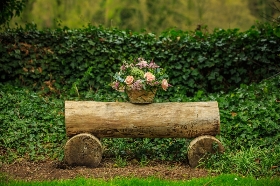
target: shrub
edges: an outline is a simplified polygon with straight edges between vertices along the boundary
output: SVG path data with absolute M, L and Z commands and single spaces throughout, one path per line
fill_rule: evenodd
M 2 81 L 15 81 L 19 84 L 31 87 L 46 92 L 64 93 L 74 89 L 82 91 L 102 89 L 113 90 L 108 85 L 111 81 L 114 74 L 125 59 L 141 57 L 148 59 L 154 59 L 161 67 L 165 68 L 173 86 L 164 95 L 170 97 L 175 94 L 179 85 L 182 93 L 191 96 L 198 91 L 211 92 L 228 91 L 238 87 L 242 84 L 256 82 L 273 75 L 280 71 L 279 64 L 280 38 L 275 35 L 274 27 L 270 25 L 265 25 L 254 27 L 244 32 L 240 32 L 236 29 L 223 30 L 218 28 L 210 34 L 199 31 L 193 32 L 185 32 L 178 30 L 170 30 L 162 33 L 159 37 L 150 33 L 133 33 L 128 30 L 109 29 L 101 27 L 88 26 L 87 28 L 77 29 L 60 28 L 55 30 L 38 31 L 34 25 L 27 24 L 26 28 L 10 30 L 0 33 L 0 51 L 2 55 L 0 59 L 0 72 Z

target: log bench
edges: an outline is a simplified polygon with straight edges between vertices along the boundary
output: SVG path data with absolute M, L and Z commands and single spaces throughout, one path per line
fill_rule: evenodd
M 217 102 L 173 102 L 163 103 L 141 104 L 135 104 L 120 102 L 106 102 L 84 101 L 65 101 L 65 119 L 66 133 L 69 138 L 65 145 L 64 151 L 65 155 L 65 162 L 70 165 L 82 165 L 92 167 L 96 167 L 101 162 L 103 149 L 99 138 L 191 138 L 195 138 L 191 142 L 188 148 L 188 160 L 191 167 L 196 167 L 202 157 L 208 153 L 223 152 L 224 149 L 220 141 L 213 136 L 220 133 L 220 118 L 218 104 Z

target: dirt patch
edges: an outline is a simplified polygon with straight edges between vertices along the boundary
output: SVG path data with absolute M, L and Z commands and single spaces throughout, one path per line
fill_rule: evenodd
M 117 176 L 122 177 L 135 177 L 144 178 L 153 176 L 164 179 L 175 180 L 187 180 L 193 178 L 205 177 L 211 175 L 208 171 L 204 169 L 192 168 L 187 165 L 183 163 L 173 162 L 153 162 L 146 165 L 142 166 L 138 163 L 133 162 L 129 162 L 127 166 L 123 167 L 117 167 L 115 163 L 111 160 L 102 160 L 101 164 L 96 168 L 91 168 L 76 166 L 78 167 L 70 167 L 63 164 L 52 161 L 38 162 L 19 162 L 11 164 L 3 164 L 0 168 L 0 172 L 7 174 L 10 177 L 17 180 L 27 180 L 25 181 L 35 180 L 40 181 L 45 180 L 72 179 L 77 177 L 96 178 L 108 179 L 113 178 Z

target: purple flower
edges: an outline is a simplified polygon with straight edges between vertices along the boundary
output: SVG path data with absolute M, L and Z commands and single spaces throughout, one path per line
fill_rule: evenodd
M 125 71 L 126 70 L 126 66 L 124 65 L 122 65 L 120 69 L 122 70 L 120 71 Z
M 147 82 L 147 84 L 149 84 L 151 86 L 155 86 L 159 85 L 159 82 L 157 81 L 153 82 Z
M 118 90 L 119 86 L 119 82 L 117 81 L 116 81 L 112 83 L 112 88 L 116 90 Z
M 153 61 L 151 61 L 148 67 L 153 69 L 157 68 L 161 67 L 159 66 Z
M 139 80 L 135 81 L 132 85 L 132 89 L 135 90 L 142 90 L 143 86 L 141 82 L 141 80 Z
M 148 65 L 147 61 L 146 61 L 142 58 L 138 58 L 139 63 L 136 64 L 137 67 L 138 65 L 140 69 L 147 67 L 148 67 Z
M 140 61 L 140 62 L 136 64 L 137 67 L 138 65 L 140 69 L 147 67 L 148 67 L 148 63 L 145 61 Z

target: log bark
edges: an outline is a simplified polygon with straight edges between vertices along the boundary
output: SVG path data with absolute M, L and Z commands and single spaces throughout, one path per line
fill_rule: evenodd
M 196 167 L 198 166 L 200 161 L 204 158 L 208 158 L 208 155 L 219 152 L 220 153 L 224 152 L 224 148 L 222 144 L 219 140 L 212 136 L 204 135 L 206 136 L 200 136 L 191 141 L 191 142 L 188 149 L 188 160 L 191 167 Z
M 100 142 L 97 138 L 90 134 L 84 133 L 77 135 L 68 140 L 64 148 L 64 157 L 65 163 L 69 164 L 70 165 L 74 165 L 92 167 L 97 167 L 101 161 L 102 157 L 102 152 L 103 152 L 101 143 Z
M 99 138 L 110 137 L 117 137 L 121 138 L 126 137 L 137 137 L 160 138 L 165 137 L 174 138 L 191 138 L 203 135 L 217 135 L 220 131 L 220 118 L 218 104 L 217 102 L 189 102 L 181 103 L 175 102 L 144 104 L 135 104 L 119 102 L 105 102 L 83 101 L 65 101 L 65 116 L 66 134 L 70 137 L 80 133 L 89 133 Z

